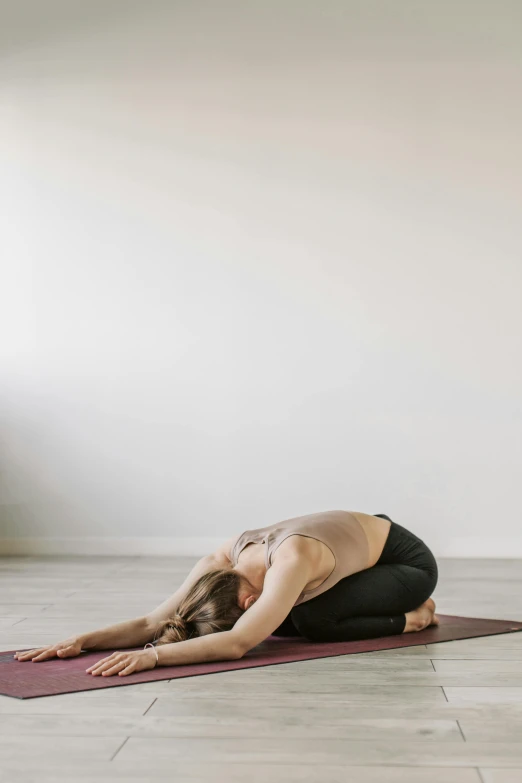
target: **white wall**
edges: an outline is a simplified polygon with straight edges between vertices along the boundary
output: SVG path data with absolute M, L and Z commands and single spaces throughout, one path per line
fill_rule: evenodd
M 22 2 L 7 9 L 0 40 L 0 140 L 2 243 L 0 428 L 1 488 L 0 545 L 4 552 L 103 551 L 103 536 L 111 551 L 204 552 L 213 541 L 291 516 L 335 507 L 386 514 L 423 536 L 438 555 L 522 556 L 520 520 L 522 349 L 520 208 L 522 192 L 522 6 L 517 2 L 275 2 Z

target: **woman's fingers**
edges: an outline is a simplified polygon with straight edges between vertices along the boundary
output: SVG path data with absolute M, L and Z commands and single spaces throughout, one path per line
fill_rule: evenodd
M 117 674 L 120 676 L 125 676 L 125 675 L 133 673 L 135 669 L 135 665 L 136 664 L 132 663 L 126 666 L 126 667 Z
M 108 665 L 102 670 L 101 675 L 104 676 L 109 676 L 117 673 L 126 667 L 126 663 L 123 661 L 117 661 L 114 665 L 110 666 Z
M 73 638 L 69 638 L 51 645 L 24 651 L 16 652 L 14 656 L 17 660 L 24 661 L 30 660 L 35 661 L 40 661 L 55 657 L 63 658 L 75 656 L 81 654 L 81 644 Z
M 21 661 L 34 660 L 35 656 L 38 656 L 43 653 L 53 648 L 46 647 L 42 648 L 36 648 L 31 650 L 20 652 L 15 653 L 15 658 Z
M 61 658 L 73 657 L 79 654 L 77 647 L 73 645 L 69 645 L 57 650 L 57 655 Z
M 56 647 L 47 648 L 38 653 L 36 657 L 32 657 L 32 661 L 36 662 L 50 659 L 58 656 L 58 651 Z
M 33 649 L 34 650 L 29 650 L 18 652 L 16 652 L 14 657 L 18 659 L 19 660 L 27 659 L 41 650 Z
M 122 669 L 127 665 L 127 657 L 120 653 L 115 653 L 100 661 L 99 661 L 94 665 L 90 667 L 86 671 L 94 675 L 98 675 L 101 674 L 106 676 L 112 674 L 113 674 Z
M 86 670 L 87 673 L 92 673 L 99 668 L 103 667 L 103 665 L 110 661 L 116 658 L 114 657 L 118 654 L 114 653 L 109 656 L 99 660 L 88 668 Z

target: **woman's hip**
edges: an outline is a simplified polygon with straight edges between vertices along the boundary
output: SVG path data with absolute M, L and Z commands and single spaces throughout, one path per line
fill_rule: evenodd
M 432 552 L 425 542 L 411 531 L 382 514 L 376 514 L 379 516 L 388 519 L 391 525 L 383 550 L 376 564 L 395 564 L 408 565 L 426 571 L 436 582 L 438 577 L 438 569 L 436 560 Z

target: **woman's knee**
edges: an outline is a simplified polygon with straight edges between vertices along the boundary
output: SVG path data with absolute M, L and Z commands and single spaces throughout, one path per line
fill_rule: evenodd
M 429 572 L 431 577 L 431 592 L 433 592 L 437 586 L 437 582 L 439 581 L 439 568 L 436 561 L 433 557 L 433 563 L 431 567 Z
M 416 598 L 419 605 L 432 596 L 438 581 L 438 573 L 435 565 L 435 569 L 431 569 L 423 571 L 423 578 L 421 584 L 418 586 Z
M 428 574 L 430 586 L 432 593 L 435 588 L 437 584 L 438 580 L 438 565 L 435 557 L 431 551 L 428 547 L 426 547 L 425 560 L 423 567 L 423 570 Z
M 426 575 L 427 573 L 427 588 L 430 592 L 428 598 L 433 592 L 438 582 L 438 565 L 436 560 L 431 551 L 429 552 L 430 556 L 429 561 L 426 565 L 425 570 Z

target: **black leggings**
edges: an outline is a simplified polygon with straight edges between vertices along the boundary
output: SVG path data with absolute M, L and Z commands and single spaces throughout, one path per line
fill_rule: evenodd
M 326 642 L 359 640 L 399 634 L 403 632 L 406 622 L 405 613 L 414 610 L 430 597 L 436 587 L 438 576 L 437 563 L 431 551 L 421 539 L 382 513 L 374 516 L 388 519 L 392 524 L 381 556 L 374 566 L 344 578 L 328 590 L 316 597 L 294 607 L 281 625 L 274 632 L 274 636 L 303 636 L 311 641 Z

